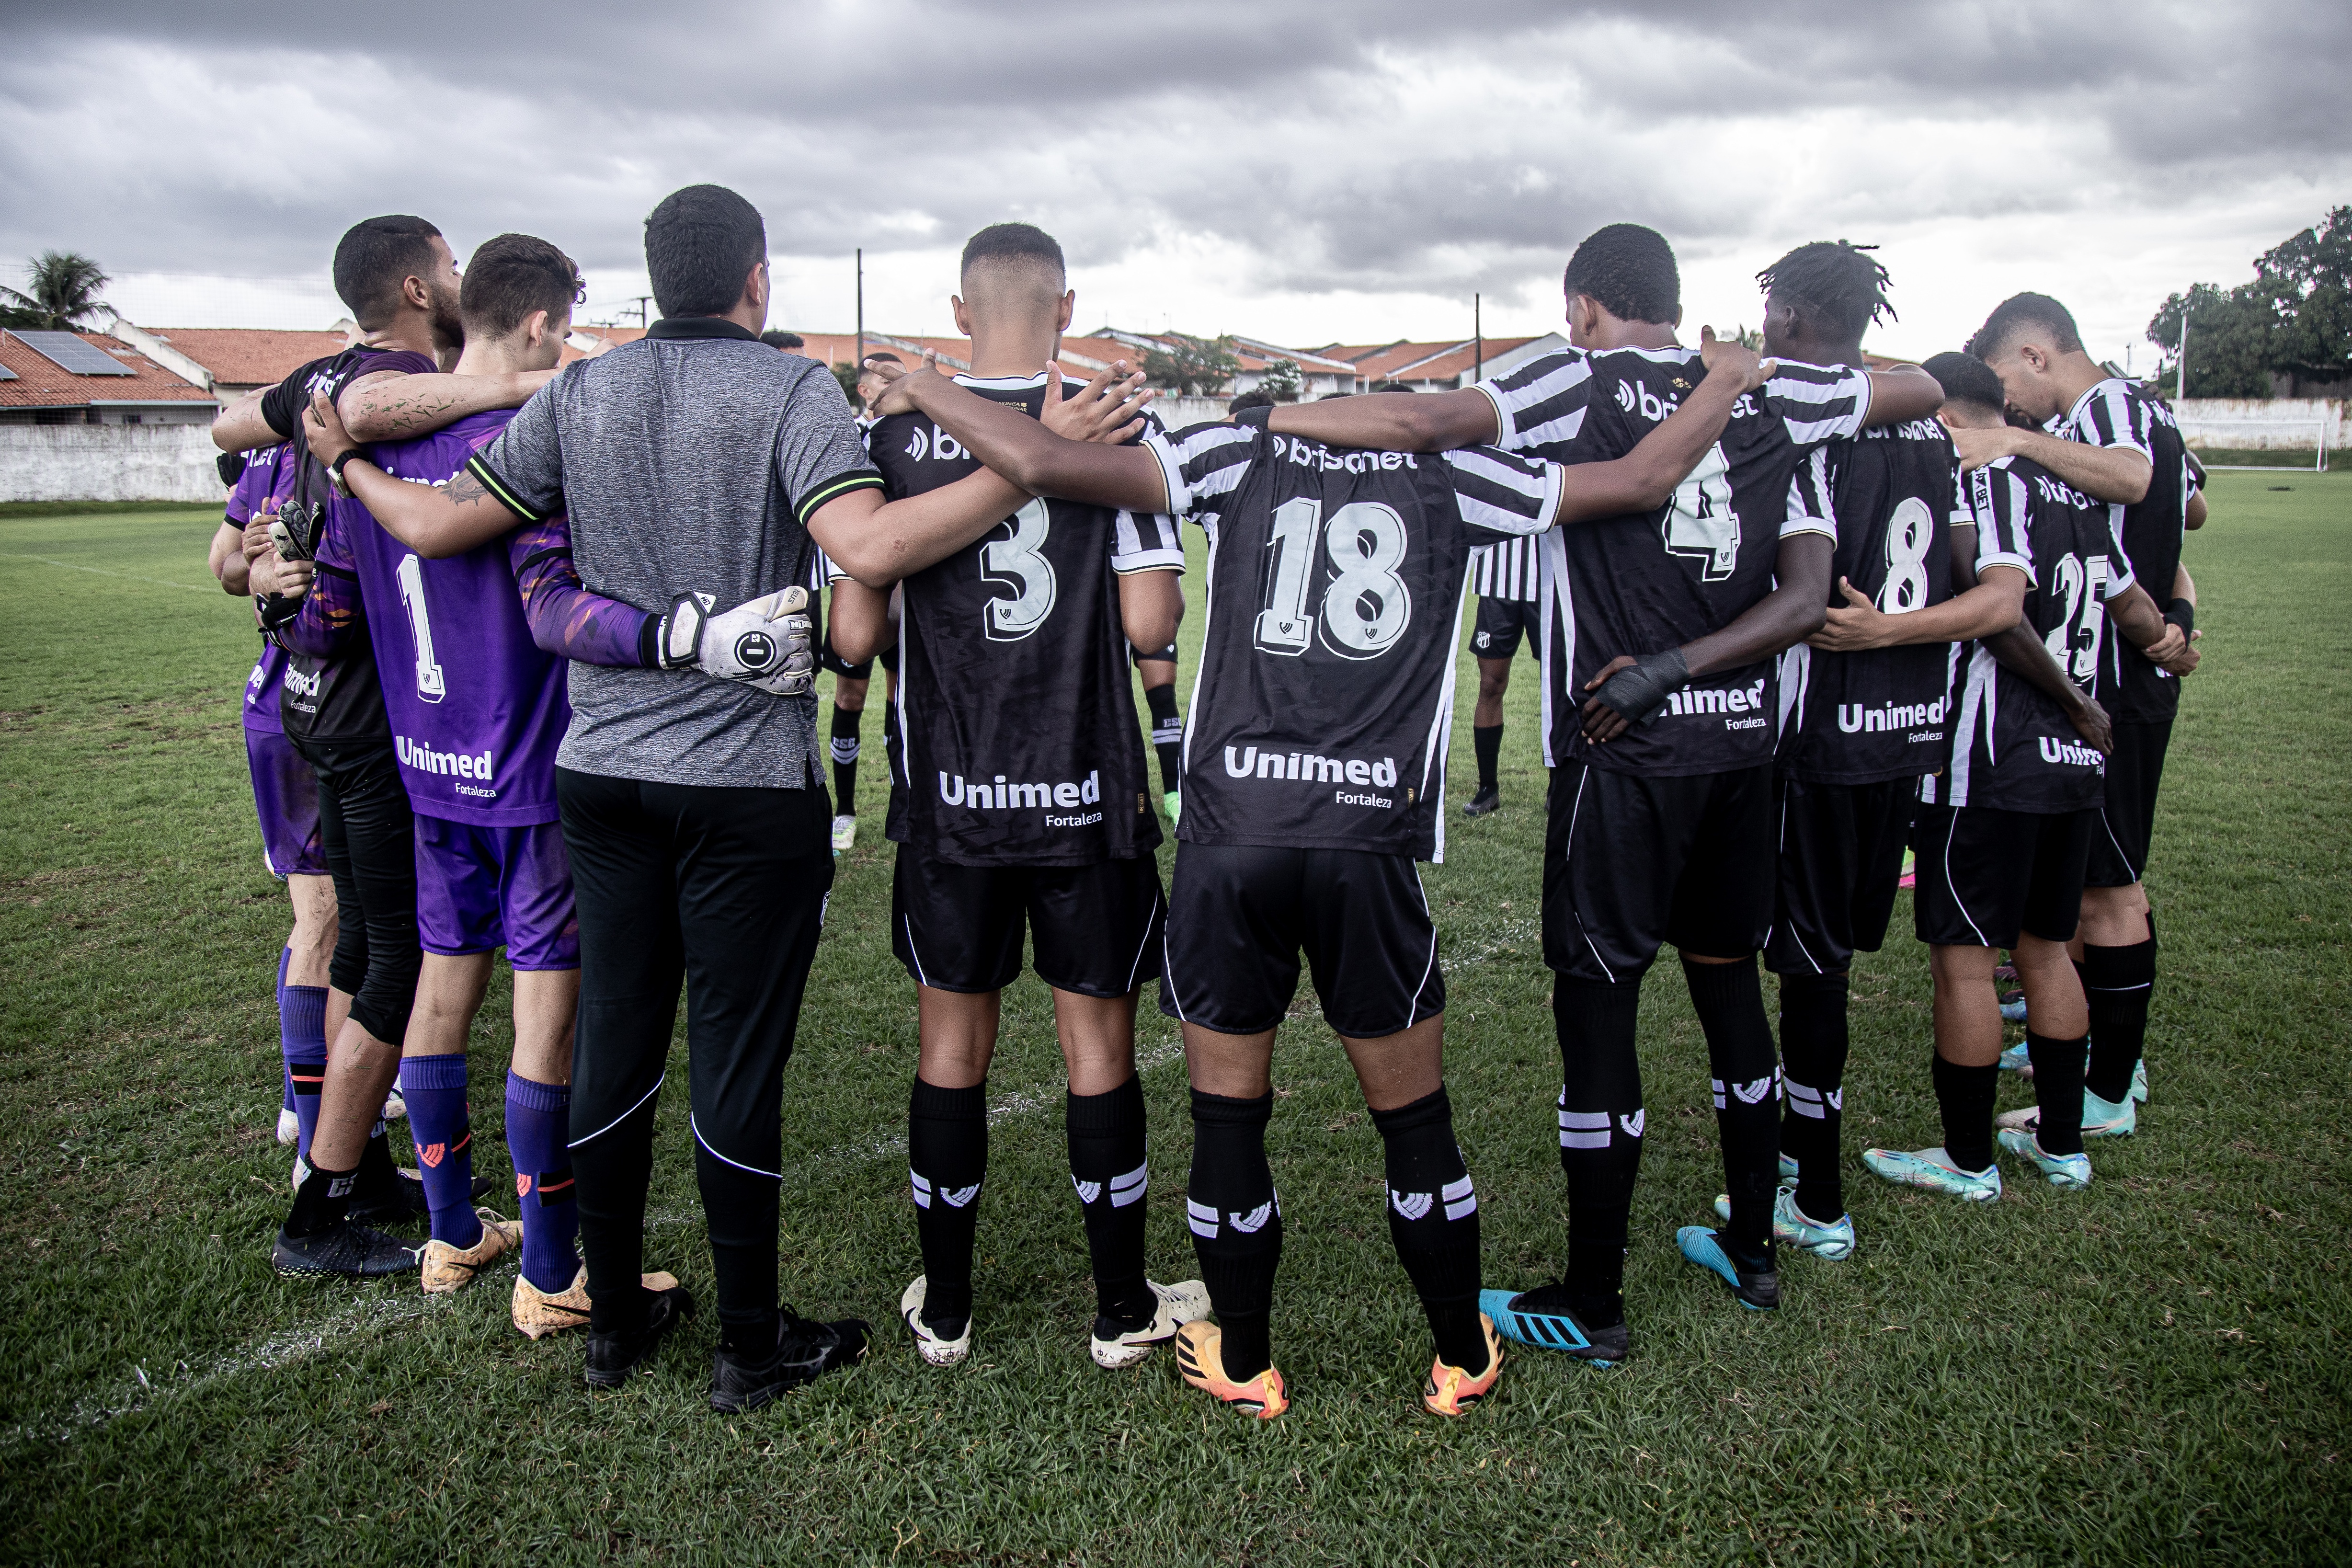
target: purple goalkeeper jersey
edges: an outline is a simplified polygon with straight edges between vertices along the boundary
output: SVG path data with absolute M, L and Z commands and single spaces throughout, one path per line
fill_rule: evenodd
M 289 447 L 282 445 L 250 453 L 245 468 L 227 498 L 223 521 L 241 529 L 265 510 L 272 500 L 282 500 L 291 482 L 293 467 Z M 282 647 L 264 637 L 259 656 L 247 679 L 241 704 L 244 726 L 250 731 L 278 733 L 284 731 L 279 710 L 280 686 L 289 656 Z

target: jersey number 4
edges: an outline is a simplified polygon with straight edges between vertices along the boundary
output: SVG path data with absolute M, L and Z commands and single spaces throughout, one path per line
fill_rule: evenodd
M 1731 507 L 1727 465 L 1719 445 L 1713 447 L 1675 492 L 1662 523 L 1664 547 L 1670 555 L 1699 558 L 1705 581 L 1726 581 L 1736 569 L 1740 541 L 1739 522 Z
M 1028 637 L 1050 616 L 1057 599 L 1057 579 L 1051 563 L 1043 552 L 1050 530 L 1050 518 L 1044 500 L 1033 498 L 1010 521 L 1012 537 L 985 543 L 980 555 L 983 580 L 1013 589 L 1012 598 L 992 598 L 985 608 L 985 632 L 990 640 L 1016 641 Z
M 396 571 L 402 601 L 409 622 L 415 652 L 415 676 L 418 697 L 427 703 L 438 703 L 446 696 L 446 687 L 441 666 L 436 660 L 419 557 L 412 553 L 404 556 Z
M 1255 629 L 1255 645 L 1265 653 L 1294 657 L 1304 653 L 1315 639 L 1319 614 L 1307 604 L 1318 581 L 1323 587 L 1318 607 L 1325 645 L 1345 658 L 1370 659 L 1384 654 L 1401 639 L 1411 621 L 1410 594 L 1397 572 L 1408 548 L 1406 531 L 1399 513 L 1383 504 L 1358 501 L 1344 505 L 1323 525 L 1320 498 L 1297 497 L 1276 508 L 1268 546 L 1276 554 Z M 1333 569 L 1327 583 L 1317 567 L 1318 540 L 1322 542 Z

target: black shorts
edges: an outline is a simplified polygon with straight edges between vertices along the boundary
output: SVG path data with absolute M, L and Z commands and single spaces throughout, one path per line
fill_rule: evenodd
M 2055 814 L 2033 814 L 1990 807 L 1921 805 L 1916 826 L 1915 921 L 1918 940 L 1934 945 L 2013 948 L 2023 933 L 2058 943 L 2071 940 L 2078 925 L 2085 860 L 2098 825 L 2098 808 Z
M 843 660 L 833 651 L 828 638 L 820 645 L 819 667 L 833 673 L 838 678 L 859 680 L 870 679 L 876 660 L 870 659 L 853 665 Z M 886 669 L 895 674 L 898 667 L 898 645 L 893 641 L 885 645 L 879 655 L 879 661 Z
M 1507 599 L 1488 595 L 1480 597 L 1470 647 L 1476 658 L 1509 660 L 1526 637 L 1531 656 L 1540 660 L 1540 627 L 1541 607 L 1538 603 Z
M 1444 991 L 1433 924 L 1415 864 L 1409 857 L 1368 851 L 1204 845 L 1179 842 L 1162 967 L 1160 1007 L 1164 1015 L 1222 1033 L 1252 1035 L 1276 1027 L 1286 1016 L 1297 986 L 1302 950 L 1328 1025 L 1350 1038 L 1380 1038 L 1397 1033 L 1444 1010 Z
M 1543 888 L 1544 960 L 1556 973 L 1583 981 L 1614 983 L 1640 978 L 1664 942 L 1702 956 L 1735 958 L 1759 951 L 1770 929 L 1774 907 L 1773 769 L 1769 763 L 1721 773 L 1659 778 L 1616 773 L 1577 762 L 1554 769 L 1549 792 Z
M 2084 875 L 2086 887 L 2126 887 L 2139 881 L 2147 865 L 2158 789 L 2173 721 L 2165 720 L 2147 722 L 2116 722 L 2113 727 L 2115 752 L 2106 761 L 2100 829 L 2094 837 Z
M 1783 778 L 1776 780 L 1777 888 L 1772 928 L 1765 944 L 1766 966 L 1777 973 L 1841 973 L 1850 969 L 1855 951 L 1879 951 L 1890 921 L 1917 802 L 1918 780 L 1909 777 L 1863 784 L 1842 784 Z
M 939 990 L 971 994 L 1002 990 L 1021 973 L 1024 924 L 1034 942 L 1034 970 L 1052 988 L 1095 997 L 1123 997 L 1160 973 L 1160 936 L 1166 908 L 1155 858 L 1146 856 L 1076 867 L 971 867 L 948 862 L 908 843 L 897 849 L 892 903 L 893 951 L 917 983 Z

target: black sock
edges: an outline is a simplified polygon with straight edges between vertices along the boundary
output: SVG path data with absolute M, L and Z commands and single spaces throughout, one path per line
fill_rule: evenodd
M 2109 1102 L 2121 1103 L 2129 1094 L 2134 1070 L 2142 1054 L 2157 964 L 2157 946 L 2152 919 L 2147 941 L 2125 946 L 2085 945 L 2084 962 L 2079 965 L 2090 1016 L 2090 1058 L 2085 1081 L 2090 1092 Z
M 1440 1361 L 1476 1375 L 1486 1368 L 1486 1349 L 1475 1310 L 1480 1285 L 1480 1234 L 1475 1187 L 1454 1141 L 1449 1097 L 1442 1086 L 1432 1094 L 1394 1110 L 1370 1111 L 1371 1121 L 1383 1138 L 1389 1225 L 1394 1247 L 1425 1309 Z
M 1557 978 L 1552 1004 L 1563 1068 L 1563 1087 L 1558 1106 L 1561 1164 L 1568 1182 L 1570 1215 L 1568 1261 L 1562 1280 L 1571 1309 L 1590 1328 L 1609 1328 L 1623 1321 L 1622 1289 L 1632 1197 L 1641 1156 L 1644 1121 L 1636 1041 L 1639 981 L 1608 984 L 1573 981 Z
M 1479 791 L 1497 787 L 1497 764 L 1504 726 L 1498 723 L 1492 726 L 1474 726 L 1473 734 Z
M 1780 976 L 1780 1053 L 1787 1100 L 1780 1123 L 1780 1148 L 1800 1164 L 1797 1205 L 1812 1219 L 1832 1223 L 1846 1213 L 1843 1194 L 1841 1145 L 1843 1076 L 1849 1052 L 1847 975 L 1804 973 Z
M 1684 959 L 1685 977 L 1708 1046 L 1716 1110 L 1731 1215 L 1725 1232 L 1728 1249 L 1742 1263 L 1769 1270 L 1773 1259 L 1771 1210 L 1776 1186 L 1780 1116 L 1775 1090 L 1778 1080 L 1777 1052 L 1763 1009 L 1759 972 L 1753 957 L 1733 963 L 1696 963 Z
M 283 1228 L 287 1237 L 298 1239 L 314 1236 L 342 1223 L 347 1216 L 356 1181 L 357 1170 L 333 1171 L 311 1165 L 295 1193 L 293 1205 Z
M 1176 793 L 1180 787 L 1183 728 L 1172 681 L 1167 685 L 1146 688 L 1145 695 L 1152 721 L 1152 743 L 1159 761 L 1165 793 Z
M 352 1195 L 361 1202 L 373 1204 L 394 1197 L 407 1197 L 410 1190 L 404 1185 L 408 1179 L 402 1175 L 392 1155 L 386 1123 L 379 1118 L 373 1125 L 355 1175 Z
M 1130 1329 L 1139 1327 L 1154 1314 L 1157 1306 L 1145 1279 L 1145 1197 L 1148 1187 L 1146 1110 L 1139 1077 L 1132 1077 L 1115 1089 L 1093 1096 L 1069 1094 L 1065 1106 L 1070 1173 L 1079 1198 L 1097 1295 L 1097 1312 Z
M 908 1153 L 919 1236 L 927 1282 L 923 1321 L 937 1330 L 959 1332 L 971 1315 L 972 1263 L 978 1200 L 987 1170 L 988 1142 L 984 1083 L 964 1089 L 940 1089 L 917 1077 L 911 1091 L 908 1117 Z
M 1281 1252 L 1282 1220 L 1264 1144 L 1274 1096 L 1241 1100 L 1194 1090 L 1191 1094 L 1195 1139 L 1187 1197 L 1188 1219 L 1202 1276 L 1222 1330 L 1222 1357 L 1228 1377 L 1244 1383 L 1270 1365 L 1270 1313 L 1272 1288 Z
M 2039 1125 L 2037 1137 L 2044 1152 L 2062 1156 L 2083 1152 L 2081 1118 L 2087 1037 L 2060 1040 L 2040 1035 L 2028 1026 L 2026 1042 L 2033 1069 Z
M 835 706 L 831 724 L 830 747 L 835 789 L 835 814 L 854 816 L 856 771 L 861 747 L 862 710 Z
M 1992 1120 L 2000 1069 L 1997 1063 L 1966 1068 L 1937 1056 L 1933 1058 L 1931 1074 L 1944 1130 L 1944 1149 L 1955 1166 L 1967 1173 L 1979 1173 L 1992 1166 Z

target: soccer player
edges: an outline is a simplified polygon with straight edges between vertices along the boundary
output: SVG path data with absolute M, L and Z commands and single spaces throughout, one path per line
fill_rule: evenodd
M 1968 494 L 1977 532 L 1977 577 L 2022 579 L 2022 658 L 2013 635 L 1974 645 L 1954 700 L 1946 767 L 1924 781 L 1916 832 L 1916 930 L 1930 947 L 1935 986 L 1933 1078 L 1945 1135 L 1940 1147 L 1916 1151 L 1865 1150 L 1864 1163 L 1884 1178 L 1979 1203 L 1999 1198 L 2003 1184 L 1992 1153 L 2001 1024 L 1992 976 L 1998 948 L 2010 948 L 2029 1004 L 2028 1037 L 2039 1115 L 2034 1128 L 2002 1128 L 2000 1145 L 2032 1163 L 2056 1188 L 2082 1189 L 2093 1175 L 2083 1144 L 2083 1079 L 2089 1025 L 2083 988 L 2065 951 L 2080 915 L 2084 866 L 2098 826 L 2106 724 L 2096 689 L 2116 679 L 2121 658 L 2106 621 L 2143 652 L 2162 643 L 2169 628 L 2134 576 L 2110 511 L 2031 459 L 2003 456 L 1969 474 Z M 2000 427 L 2003 384 L 1980 362 L 1948 353 L 1927 363 L 1948 394 L 1941 418 L 1955 432 Z M 2046 649 L 2069 681 L 2036 681 L 2020 670 L 2041 663 Z
M 2001 426 L 1960 435 L 1963 460 L 1973 465 L 2003 454 L 2029 458 L 2084 494 L 2111 504 L 2132 574 L 2151 596 L 2162 595 L 2172 632 L 2149 653 L 2122 649 L 2120 679 L 2108 693 L 2116 750 L 2105 769 L 2101 824 L 2090 851 L 2077 948 L 2092 1015 L 2092 1059 L 2085 1081 L 2084 1125 L 2088 1137 L 2130 1134 L 2137 1127 L 2136 1101 L 2147 1095 L 2141 1057 L 2157 971 L 2158 938 L 2144 885 L 2161 772 L 2181 687 L 2169 668 L 2193 632 L 2194 592 L 2181 570 L 2183 532 L 2196 488 L 2184 445 L 2170 410 L 2127 380 L 2112 377 L 2084 352 L 2072 315 L 2054 299 L 2028 292 L 1997 306 L 1969 347 L 2000 376 L 2009 405 L 2055 434 Z
M 1172 826 L 1181 820 L 1183 721 L 1175 693 L 1178 651 L 1172 637 L 1164 647 L 1150 652 L 1131 645 L 1132 661 L 1143 686 L 1148 710 L 1152 719 L 1151 743 L 1158 761 L 1162 786 L 1162 810 Z M 1181 622 L 1181 598 L 1175 603 Z
M 1064 500 L 1032 500 L 974 542 L 898 583 L 901 671 L 887 720 L 895 743 L 887 835 L 898 844 L 893 889 L 894 951 L 918 988 L 921 1050 L 909 1105 L 908 1152 L 923 1271 L 906 1290 L 899 1310 L 926 1362 L 944 1367 L 964 1360 L 972 1341 L 974 1235 L 987 1168 L 986 1076 L 998 1038 L 1001 991 L 1020 973 L 1024 926 L 1053 1002 L 1067 1070 L 1069 1165 L 1092 1259 L 1097 1295 L 1090 1353 L 1105 1368 L 1134 1364 L 1208 1308 L 1198 1280 L 1161 1287 L 1145 1278 L 1146 1121 L 1132 1039 L 1139 987 L 1157 974 L 1164 900 L 1153 850 L 1160 839 L 1127 667 L 1129 645 L 1170 641 L 1181 609 L 1183 557 L 1172 519 Z M 973 234 L 963 251 L 953 319 L 972 342 L 971 371 L 955 381 L 992 404 L 1035 416 L 1046 402 L 1047 366 L 1075 307 L 1058 243 L 1032 225 L 997 224 Z M 908 411 L 876 420 L 866 444 L 892 499 L 926 494 L 979 471 L 978 460 L 937 424 Z M 863 598 L 867 626 L 883 620 L 881 594 L 845 581 L 835 600 Z
M 1453 1133 L 1441 1066 L 1444 991 L 1432 921 L 1412 862 L 1443 855 L 1445 755 L 1466 556 L 1474 546 L 1549 529 L 1557 520 L 1659 503 L 1705 452 L 1753 379 L 1755 356 L 1725 345 L 1720 367 L 1631 460 L 1575 472 L 1487 449 L 1439 457 L 1343 449 L 1269 431 L 1263 412 L 1147 440 L 1143 448 L 1077 448 L 940 377 L 909 375 L 892 388 L 882 406 L 912 406 L 1022 487 L 1140 511 L 1166 510 L 1200 519 L 1211 535 L 1210 612 L 1187 748 L 1189 783 L 1162 963 L 1161 1008 L 1181 1021 L 1193 1093 L 1194 1157 L 1186 1206 L 1218 1323 L 1189 1323 L 1177 1337 L 1185 1379 L 1237 1409 L 1271 1419 L 1289 1403 L 1270 1350 L 1270 1307 L 1283 1226 L 1265 1151 L 1273 1038 L 1297 985 L 1303 947 L 1323 1009 L 1354 1064 L 1385 1149 L 1391 1240 L 1425 1307 L 1435 1350 L 1423 1400 L 1433 1413 L 1458 1415 L 1493 1390 L 1503 1359 L 1493 1324 L 1480 1311 L 1475 1192 Z
M 821 643 L 820 664 L 835 676 L 828 745 L 833 775 L 835 814 L 831 826 L 831 847 L 836 857 L 854 847 L 856 836 L 856 773 L 862 749 L 862 717 L 877 658 L 886 671 L 886 705 L 895 699 L 899 651 L 896 638 L 886 639 L 877 653 L 855 662 L 840 658 L 830 635 Z M 868 411 L 886 383 L 868 370 L 861 369 L 857 383 L 862 409 Z M 835 578 L 829 563 L 820 563 L 818 586 L 830 589 Z M 903 363 L 889 351 L 877 351 L 866 358 L 894 365 Z M 857 422 L 862 432 L 870 432 L 874 418 L 862 411 Z
M 1545 941 L 1564 1068 L 1558 1125 L 1570 1192 L 1569 1265 L 1560 1281 L 1517 1296 L 1488 1291 L 1486 1306 L 1505 1336 L 1606 1363 L 1628 1353 L 1621 1279 L 1644 1121 L 1636 1041 L 1639 985 L 1661 944 L 1675 943 L 1708 1044 L 1731 1212 L 1727 1232 L 1685 1226 L 1676 1240 L 1687 1259 L 1721 1276 L 1744 1306 L 1770 1308 L 1780 1294 L 1771 1226 L 1778 1129 L 1773 1043 L 1754 962 L 1772 917 L 1772 657 L 1823 624 L 1834 533 L 1794 484 L 1805 451 L 1837 436 L 1926 416 L 1940 394 L 1918 371 L 1865 373 L 1782 364 L 1759 394 L 1742 400 L 1718 441 L 1671 496 L 1545 536 L 1547 764 L 1553 766 L 1545 863 Z M 1373 395 L 1277 411 L 1273 426 L 1333 440 L 1425 449 L 1482 439 L 1573 465 L 1619 457 L 1692 395 L 1698 356 L 1677 344 L 1679 272 L 1664 238 L 1640 226 L 1612 225 L 1581 242 L 1563 274 L 1570 345 L 1470 390 L 1419 396 Z
M 1503 703 L 1508 688 L 1513 661 L 1524 639 L 1531 658 L 1541 660 L 1540 567 L 1536 541 L 1515 537 L 1479 551 L 1474 558 L 1471 590 L 1479 599 L 1471 645 L 1478 668 L 1478 692 L 1474 710 L 1473 739 L 1478 787 L 1462 809 L 1465 816 L 1475 818 L 1500 807 L 1497 769 L 1505 722 Z

